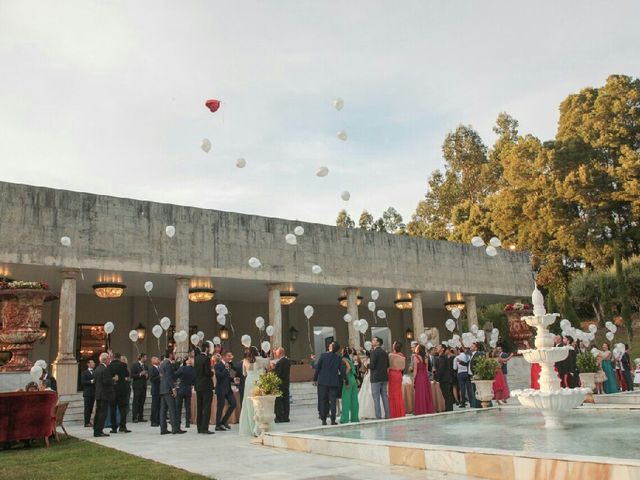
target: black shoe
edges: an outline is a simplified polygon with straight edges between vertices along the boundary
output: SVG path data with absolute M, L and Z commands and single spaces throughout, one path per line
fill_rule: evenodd
M 331 425 L 337 425 L 339 424 L 335 421 L 331 421 Z
M 160 434 L 162 435 L 166 435 L 172 433 L 168 431 L 161 431 Z
M 326 426 L 327 424 L 326 420 L 323 420 L 322 423 L 323 426 Z
M 224 426 L 227 430 L 231 430 L 231 428 L 229 424 L 224 424 Z
M 157 423 L 151 423 L 150 426 L 153 427 L 159 427 L 159 424 Z
M 94 437 L 109 437 L 110 435 L 105 433 L 101 433 L 95 434 L 94 432 Z
M 208 434 L 208 435 L 212 434 L 216 434 L 214 433 L 216 432 L 208 430 L 206 431 L 200 432 L 198 433 L 204 434 Z
M 172 432 L 172 434 L 181 434 L 188 433 L 186 432 L 188 431 L 184 430 L 179 429 L 179 430 Z
M 215 431 L 226 431 L 226 428 L 225 427 L 221 425 L 217 425 L 215 428 Z
M 190 424 L 186 424 L 185 427 L 185 428 L 189 428 L 192 426 Z
M 138 421 L 138 422 L 143 423 L 147 422 L 149 420 L 143 419 L 145 418 L 140 418 Z
M 90 423 L 86 423 L 85 422 L 84 427 L 92 427 L 92 424 Z
M 114 434 L 119 432 L 116 430 L 118 429 L 112 429 L 110 432 Z
M 119 431 L 122 433 L 131 433 L 131 430 L 130 430 L 125 427 L 124 429 L 122 428 L 121 427 Z
M 133 423 L 138 423 L 138 421 L 139 420 L 135 419 L 134 418 Z

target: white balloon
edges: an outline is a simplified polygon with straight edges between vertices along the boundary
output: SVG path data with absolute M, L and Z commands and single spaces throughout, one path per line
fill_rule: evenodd
M 474 236 L 471 241 L 472 245 L 475 247 L 481 247 L 485 245 L 485 243 L 483 239 L 482 238 L 478 236 Z
M 348 191 L 343 191 L 341 195 L 341 199 L 344 201 L 349 201 L 351 196 L 350 192 Z
M 248 335 L 243 335 L 241 338 L 241 342 L 244 347 L 249 348 L 251 345 L 251 337 Z
M 347 313 L 343 316 L 343 320 L 348 323 L 350 323 L 353 319 L 352 315 L 348 313 Z
M 494 246 L 490 245 L 486 247 L 486 254 L 491 257 L 495 257 L 497 254 L 497 250 Z
M 477 337 L 479 341 L 484 342 L 485 340 L 485 331 L 483 330 L 479 330 L 477 333 Z
M 176 232 L 176 230 L 174 226 L 170 225 L 165 228 L 165 232 L 166 234 L 169 238 L 173 238 Z
M 614 333 L 610 331 L 606 333 L 606 338 L 610 341 L 612 341 L 614 337 Z
M 290 233 L 285 236 L 285 240 L 287 244 L 292 245 L 297 245 L 297 238 L 295 234 L 292 234 Z
M 499 334 L 499 330 L 497 328 L 493 328 L 491 334 L 492 332 L 492 335 L 498 336 Z
M 370 351 L 372 347 L 372 342 L 370 341 L 365 341 L 364 343 L 364 347 L 366 351 Z
M 246 160 L 243 158 L 238 158 L 236 161 L 236 167 L 241 169 L 246 167 Z
M 474 341 L 473 337 L 463 337 L 462 342 L 465 347 L 469 348 L 474 342 Z
M 338 97 L 333 102 L 334 108 L 338 111 L 342 110 L 342 109 L 344 106 L 344 101 L 342 98 Z
M 48 369 L 47 368 L 47 362 L 44 360 L 40 359 L 35 362 L 34 365 L 39 366 L 44 370 Z
M 338 132 L 337 131 L 336 136 L 337 138 L 342 141 L 346 141 L 348 138 L 346 131 L 342 130 Z
M 315 274 L 321 274 L 322 272 L 322 268 L 318 265 L 313 265 L 312 268 L 312 273 Z
M 377 300 L 379 297 L 379 291 L 375 290 L 372 290 L 371 292 L 371 296 L 372 300 L 377 301 Z
M 192 334 L 190 338 L 191 343 L 195 346 L 197 346 L 200 341 L 200 337 L 196 334 Z
M 360 325 L 360 321 L 361 320 L 357 319 L 352 322 L 352 325 L 355 330 L 359 330 Z
M 205 336 L 204 332 L 202 331 L 198 331 L 197 333 L 197 337 L 198 336 L 200 340 L 203 340 Z
M 202 139 L 200 147 L 205 153 L 208 153 L 210 150 L 212 145 L 209 139 L 205 138 L 203 139 Z
M 255 257 L 251 257 L 248 262 L 249 266 L 254 269 L 260 268 L 262 265 L 261 261 L 257 258 Z
M 303 227 L 301 226 L 296 226 L 294 229 L 294 234 L 298 236 L 302 236 L 303 235 L 305 231 Z
M 492 246 L 495 248 L 497 248 L 501 246 L 501 240 L 494 236 L 489 241 L 490 246 Z
M 274 326 L 270 325 L 266 327 L 266 334 L 269 336 L 273 336 L 275 332 Z
M 38 365 L 34 365 L 30 370 L 30 374 L 32 378 L 35 382 L 39 382 L 41 378 L 43 373 L 43 369 Z
M 321 177 L 325 177 L 328 175 L 329 171 L 328 167 L 324 166 L 322 166 L 317 170 L 316 175 L 316 176 Z
M 129 333 L 129 337 L 132 342 L 137 342 L 139 335 L 137 331 L 135 330 L 131 330 Z
M 491 348 L 495 348 L 497 344 L 497 341 L 492 339 L 493 340 L 490 340 L 489 344 Z
M 613 325 L 613 323 L 611 321 L 608 321 L 605 323 L 605 327 L 608 331 Z
M 609 329 L 609 331 L 615 334 L 617 331 L 617 327 L 614 323 Z
M 310 319 L 313 314 L 314 314 L 314 310 L 313 306 L 309 305 L 307 305 L 304 309 L 304 313 L 307 319 Z
M 383 319 L 387 318 L 386 317 L 386 312 L 383 310 L 378 310 L 377 313 L 378 318 Z
M 215 310 L 217 314 L 224 315 L 228 314 L 228 308 L 223 304 L 218 304 L 217 306 L 216 304 Z
M 170 327 L 171 323 L 170 319 L 167 317 L 163 317 L 160 321 L 160 326 L 161 324 L 162 329 L 166 331 Z
M 570 321 L 567 319 L 562 319 L 559 324 L 562 330 L 566 330 L 567 328 L 571 327 Z
M 590 324 L 588 328 L 589 332 L 595 334 L 597 330 L 597 326 L 594 324 Z
M 270 342 L 266 341 L 263 341 L 261 344 L 261 348 L 264 353 L 268 353 L 271 349 L 271 345 Z
M 471 333 L 475 334 L 474 335 L 478 333 L 478 329 L 479 330 L 477 325 L 473 324 L 470 328 Z
M 111 322 L 106 322 L 104 325 L 104 330 L 107 334 L 111 334 L 114 330 L 114 324 Z
M 163 329 L 161 325 L 154 325 L 152 329 L 152 333 L 155 338 L 159 339 L 161 336 L 163 332 Z
M 147 293 L 151 292 L 154 286 L 153 282 L 149 281 L 148 281 L 144 283 L 144 288 Z
M 427 342 L 428 338 L 427 334 L 425 333 L 423 333 L 419 335 L 419 339 L 420 343 L 425 344 Z
M 64 237 L 61 237 L 60 242 L 63 246 L 68 247 L 71 245 L 71 241 L 70 237 L 66 236 L 62 236 Z
M 374 312 L 376 308 L 376 306 L 375 302 L 371 301 L 369 302 L 368 303 L 368 307 L 369 311 Z
M 452 319 L 447 319 L 447 321 L 445 323 L 445 327 L 446 327 L 448 331 L 452 332 L 455 328 L 456 326 L 456 322 Z
M 213 344 L 215 345 L 219 345 L 221 344 L 221 340 L 220 337 L 216 336 L 212 339 Z
M 255 326 L 261 330 L 263 330 L 265 327 L 265 320 L 262 316 L 258 316 L 255 320 Z
M 454 318 L 457 319 L 459 318 L 461 314 L 461 310 L 460 309 L 456 307 L 451 310 L 451 313 Z
M 360 320 L 359 329 L 361 333 L 365 333 L 367 330 L 369 326 L 369 325 L 366 319 L 362 319 Z

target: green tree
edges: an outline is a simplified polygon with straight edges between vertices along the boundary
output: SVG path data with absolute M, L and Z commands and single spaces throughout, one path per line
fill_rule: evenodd
M 336 219 L 336 225 L 337 227 L 348 228 L 353 228 L 355 227 L 355 223 L 345 209 L 342 209 L 338 214 L 337 218 Z
M 358 224 L 359 228 L 366 230 L 371 230 L 374 223 L 374 220 L 372 215 L 366 210 L 364 210 L 361 214 L 359 218 Z
M 384 211 L 381 218 L 382 222 L 383 230 L 389 233 L 398 233 L 404 230 L 405 228 L 402 215 L 393 207 L 389 207 L 388 209 Z M 379 220 L 377 223 L 379 224 Z

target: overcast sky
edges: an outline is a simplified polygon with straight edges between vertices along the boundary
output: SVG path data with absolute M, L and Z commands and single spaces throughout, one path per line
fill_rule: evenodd
M 59 2 L 0 0 L 0 180 L 331 224 L 343 206 L 356 218 L 364 207 L 377 216 L 392 204 L 408 219 L 426 190 L 426 181 L 431 171 L 442 166 L 441 145 L 445 134 L 461 123 L 473 125 L 488 144 L 493 143 L 492 126 L 498 112 L 506 111 L 519 120 L 521 131 L 547 139 L 555 134 L 558 104 L 566 95 L 586 86 L 600 86 L 610 73 L 640 75 L 640 2 L 538 1 L 248 1 L 69 1 Z M 203 105 L 208 97 L 222 100 L 222 108 L 212 115 Z M 198 147 L 203 138 L 210 138 L 213 148 L 207 155 Z M 315 170 L 324 164 L 332 170 L 326 178 L 315 177 Z M 336 97 L 344 98 L 345 108 L 338 113 L 331 104 Z M 350 135 L 347 143 L 336 139 L 336 132 L 343 129 Z M 245 170 L 234 167 L 238 156 L 247 159 Z M 352 193 L 349 203 L 339 199 L 343 189 Z

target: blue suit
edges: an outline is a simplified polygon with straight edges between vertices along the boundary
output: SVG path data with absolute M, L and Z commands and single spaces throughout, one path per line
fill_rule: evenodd
M 216 428 L 227 424 L 230 416 L 237 406 L 235 398 L 231 387 L 233 379 L 237 376 L 232 364 L 227 364 L 223 361 L 219 361 L 215 366 L 215 371 L 217 382 L 215 389 L 217 400 L 216 423 Z M 226 412 L 223 417 L 223 412 L 225 404 L 226 403 L 230 404 Z
M 315 365 L 314 381 L 318 384 L 318 394 L 320 418 L 324 425 L 329 414 L 332 422 L 335 423 L 336 417 L 336 403 L 341 376 L 344 377 L 344 364 L 339 355 L 333 352 L 325 352 L 320 356 Z
M 185 408 L 185 426 L 190 428 L 191 414 L 191 405 L 192 389 L 196 379 L 194 366 L 184 364 L 176 371 L 176 376 L 179 380 L 179 385 L 177 390 L 176 411 L 178 423 L 181 423 L 182 406 L 184 402 Z

